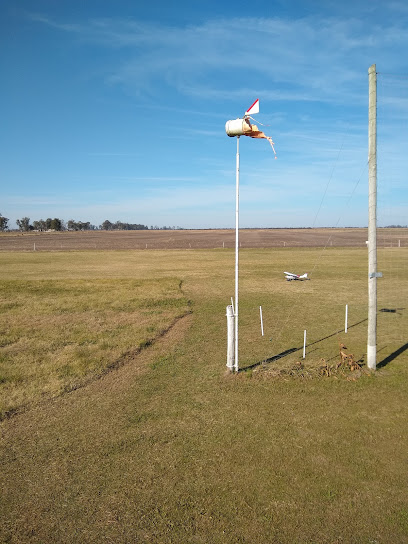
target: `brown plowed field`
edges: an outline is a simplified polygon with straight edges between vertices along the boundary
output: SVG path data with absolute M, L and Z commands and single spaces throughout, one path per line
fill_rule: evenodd
M 0 251 L 62 251 L 85 250 L 174 249 L 235 248 L 235 229 L 223 230 L 160 230 L 57 232 L 4 233 L 0 235 Z M 345 229 L 331 228 L 320 228 L 316 229 L 240 229 L 240 248 L 303 247 L 364 247 L 367 239 L 367 228 L 349 228 Z M 378 230 L 377 239 L 378 247 L 408 247 L 408 228 L 382 228 Z

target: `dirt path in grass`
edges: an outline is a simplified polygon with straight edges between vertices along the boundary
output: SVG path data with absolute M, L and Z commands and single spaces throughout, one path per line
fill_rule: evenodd
M 163 356 L 171 350 L 185 335 L 191 324 L 193 317 L 191 312 L 175 320 L 170 327 L 148 346 L 123 355 L 118 361 L 114 361 L 102 376 L 98 378 L 91 378 L 89 382 L 57 398 L 46 401 L 16 414 L 0 423 L 2 438 L 9 432 L 16 433 L 31 425 L 36 421 L 42 421 L 49 418 L 55 419 L 64 416 L 70 408 L 75 410 L 77 405 L 88 410 L 94 408 L 95 404 L 101 402 L 101 407 L 113 408 L 126 392 L 129 387 L 142 373 L 146 372 L 157 357 Z
M 90 519 L 87 512 L 94 511 L 88 502 L 95 500 L 94 508 L 98 509 L 98 497 L 103 491 L 105 475 L 109 480 L 109 469 L 104 466 L 116 447 L 126 441 L 126 430 L 128 423 L 134 416 L 136 406 L 146 381 L 139 379 L 149 373 L 154 363 L 169 356 L 186 335 L 193 321 L 193 314 L 188 314 L 176 322 L 167 332 L 151 345 L 132 358 L 128 357 L 116 368 L 86 386 L 36 406 L 1 423 L 0 458 L 2 467 L 0 479 L 0 490 L 2 509 L 0 520 L 0 542 L 20 543 L 27 542 L 74 542 L 78 529 L 78 511 L 82 521 L 80 541 L 88 541 L 88 526 L 98 522 L 95 518 Z M 102 517 L 105 523 L 110 514 L 98 512 L 97 518 Z M 84 479 L 90 491 L 83 495 Z

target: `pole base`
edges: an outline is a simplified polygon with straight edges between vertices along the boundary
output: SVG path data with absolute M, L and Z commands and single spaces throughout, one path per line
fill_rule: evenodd
M 371 346 L 367 345 L 367 364 L 368 368 L 372 370 L 376 370 L 376 346 Z

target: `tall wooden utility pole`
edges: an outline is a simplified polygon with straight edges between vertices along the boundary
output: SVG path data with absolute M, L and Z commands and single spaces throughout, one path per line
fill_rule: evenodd
M 369 183 L 368 216 L 368 323 L 367 350 L 367 365 L 369 369 L 376 370 L 376 354 L 377 310 L 377 241 L 376 237 L 377 225 L 377 159 L 376 155 L 377 147 L 377 90 L 376 65 L 374 64 L 368 69 L 369 81 L 369 106 L 368 157 L 368 178 Z

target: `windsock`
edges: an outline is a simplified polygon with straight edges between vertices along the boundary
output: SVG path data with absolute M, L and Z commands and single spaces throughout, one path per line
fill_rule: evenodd
M 257 126 L 251 124 L 249 118 L 245 116 L 244 120 L 243 129 L 243 134 L 252 138 L 267 139 L 269 142 L 272 148 L 275 155 L 275 159 L 277 158 L 276 153 L 274 146 L 274 143 L 271 137 L 266 135 L 263 131 L 259 130 Z

